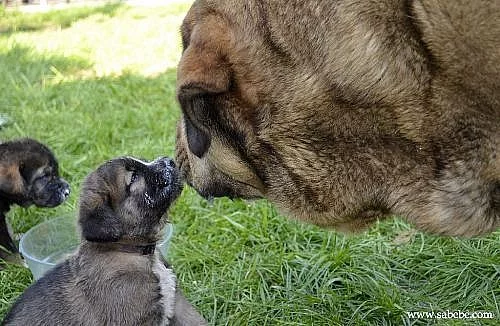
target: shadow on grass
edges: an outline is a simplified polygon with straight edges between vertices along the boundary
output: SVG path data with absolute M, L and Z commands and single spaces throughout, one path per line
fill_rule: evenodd
M 110 17 L 114 16 L 119 8 L 123 7 L 123 3 L 109 3 L 102 6 L 94 7 L 82 7 L 58 10 L 40 13 L 23 13 L 16 11 L 6 10 L 0 5 L 0 35 L 9 35 L 14 32 L 25 31 L 35 31 L 50 28 L 67 28 L 77 21 L 93 15 L 99 14 Z

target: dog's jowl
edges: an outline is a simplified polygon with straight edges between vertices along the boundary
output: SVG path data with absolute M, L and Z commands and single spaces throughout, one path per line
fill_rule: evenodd
M 14 203 L 23 207 L 34 205 L 40 207 L 54 207 L 64 202 L 69 195 L 70 191 L 68 183 L 59 176 L 58 163 L 53 153 L 44 145 L 32 139 L 19 139 L 0 144 L 0 258 L 7 258 L 11 254 L 16 253 L 17 249 L 8 231 L 5 215 Z
M 179 174 L 172 160 L 163 157 L 150 163 L 128 157 L 122 157 L 107 162 L 88 175 L 82 187 L 79 209 L 79 222 L 83 240 L 74 255 L 58 265 L 25 291 L 4 319 L 5 325 L 121 325 L 206 325 L 205 320 L 187 301 L 177 287 L 175 274 L 155 249 L 155 244 L 162 236 L 161 231 L 167 221 L 166 211 L 182 190 Z

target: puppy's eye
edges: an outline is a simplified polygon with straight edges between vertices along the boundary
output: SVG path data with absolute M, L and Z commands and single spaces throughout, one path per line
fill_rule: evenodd
M 49 177 L 48 175 L 42 175 L 36 178 L 35 179 L 34 181 L 42 180 L 46 180 L 50 178 Z
M 134 182 L 136 182 L 139 176 L 137 172 L 135 171 L 129 171 L 128 174 L 128 180 L 126 180 L 126 192 L 129 193 L 130 193 L 131 186 L 132 186 Z
M 138 173 L 136 171 L 132 171 L 132 173 L 130 179 L 129 185 L 132 185 L 138 178 Z

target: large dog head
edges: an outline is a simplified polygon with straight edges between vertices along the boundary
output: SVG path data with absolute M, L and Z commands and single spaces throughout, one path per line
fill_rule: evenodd
M 123 238 L 146 241 L 156 241 L 160 231 L 166 222 L 166 218 L 162 218 L 170 205 L 177 197 L 182 189 L 177 170 L 173 161 L 167 158 L 160 158 L 150 163 L 128 157 L 121 157 L 107 162 L 98 168 L 87 177 L 82 188 L 80 199 L 80 211 L 79 220 L 82 230 L 82 234 L 85 239 L 96 242 L 114 242 Z
M 203 196 L 267 197 L 287 213 L 320 225 L 358 229 L 378 218 L 395 213 L 406 217 L 422 228 L 433 232 L 452 234 L 475 234 L 494 229 L 499 224 L 498 199 L 500 192 L 500 163 L 495 155 L 499 148 L 498 108 L 494 106 L 498 98 L 492 87 L 497 79 L 495 64 L 500 62 L 499 55 L 487 50 L 495 44 L 484 32 L 500 34 L 494 8 L 477 10 L 474 5 L 454 4 L 438 5 L 433 1 L 415 1 L 412 7 L 404 1 L 200 1 L 194 3 L 182 24 L 183 54 L 178 67 L 178 97 L 183 113 L 177 132 L 176 158 L 186 180 Z M 472 62 L 463 44 L 486 50 Z M 474 87 L 485 89 L 482 103 L 476 100 Z M 467 35 L 456 31 L 454 19 L 461 29 L 471 31 Z M 476 29 L 474 20 L 483 22 L 488 28 Z M 461 205 L 465 202 L 477 204 L 466 208 Z
M 17 204 L 25 207 L 33 204 L 40 207 L 53 207 L 62 203 L 70 195 L 70 188 L 67 182 L 59 176 L 58 165 L 56 158 L 50 150 L 44 145 L 32 139 L 20 139 L 0 144 L 0 202 L 7 206 L 11 204 Z

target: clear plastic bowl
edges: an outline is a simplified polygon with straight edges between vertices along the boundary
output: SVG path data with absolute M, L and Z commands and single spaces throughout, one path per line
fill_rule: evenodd
M 58 263 L 62 261 L 74 253 L 80 243 L 80 239 L 76 221 L 74 217 L 59 217 L 40 223 L 32 228 L 22 236 L 19 245 L 19 249 L 36 281 Z M 173 233 L 173 227 L 170 223 L 164 229 L 164 235 L 161 241 L 158 242 L 157 247 L 162 255 L 167 258 L 169 243 Z

